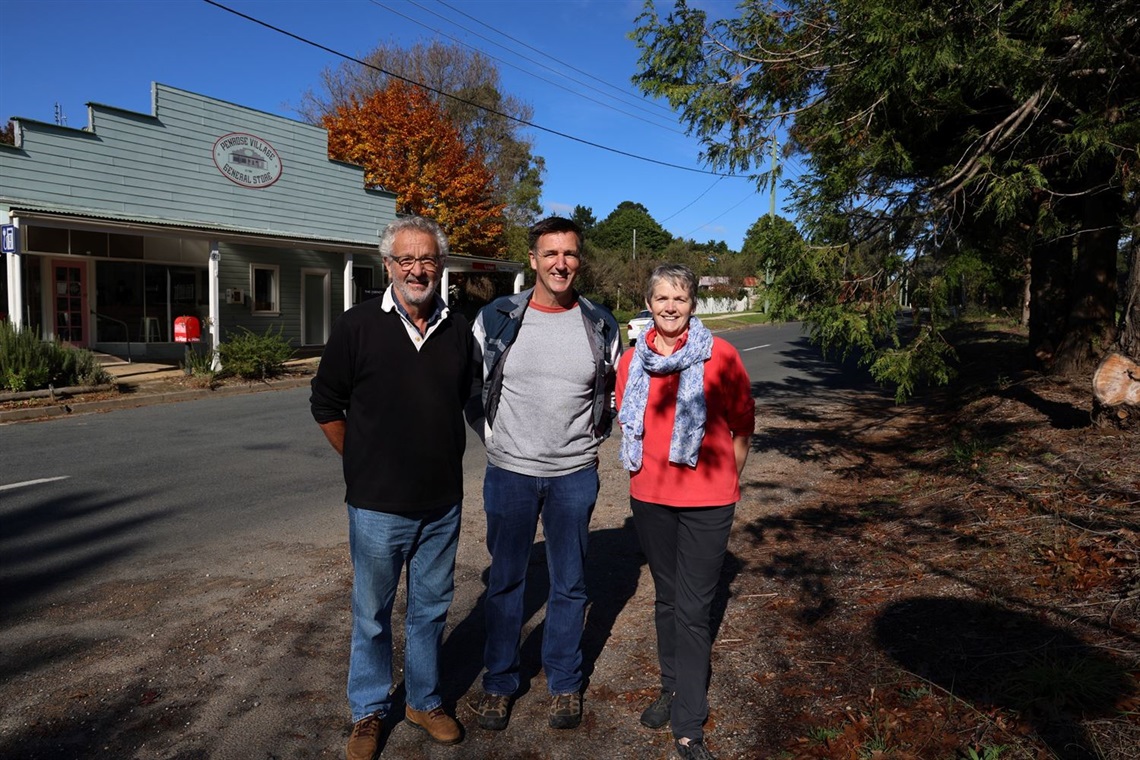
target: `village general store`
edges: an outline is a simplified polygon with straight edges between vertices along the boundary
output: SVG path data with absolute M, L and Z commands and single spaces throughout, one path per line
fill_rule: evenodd
M 365 188 L 363 168 L 328 159 L 325 129 L 156 83 L 152 87 L 152 113 L 144 114 L 100 104 L 88 104 L 88 124 L 81 129 L 14 117 L 15 145 L 0 145 L 0 224 L 4 225 L 4 276 L 0 278 L 0 316 L 45 337 L 125 358 L 177 359 L 183 347 L 174 342 L 176 319 L 189 316 L 199 319 L 205 342 L 216 346 L 241 327 L 260 334 L 271 326 L 298 349 L 323 347 L 334 319 L 347 308 L 383 290 L 385 271 L 377 251 L 378 234 L 396 216 L 394 194 Z M 442 295 L 454 298 L 464 277 L 490 278 L 497 292 L 517 292 L 522 286 L 522 264 L 452 255 L 443 274 Z

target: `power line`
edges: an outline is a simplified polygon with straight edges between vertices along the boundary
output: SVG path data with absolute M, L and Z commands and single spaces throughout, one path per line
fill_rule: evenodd
M 683 131 L 654 122 L 571 89 L 557 82 L 545 78 L 512 63 L 462 41 L 444 31 L 435 28 L 390 7 L 377 0 L 370 0 L 371 3 L 389 12 L 399 16 L 436 34 L 447 38 L 458 44 L 481 53 L 503 65 L 508 66 L 534 78 L 601 106 L 655 127 L 683 135 Z M 534 64 L 558 74 L 555 69 L 523 56 L 519 56 Z M 499 44 L 477 33 L 460 26 L 460 28 L 483 39 L 492 44 Z M 408 0 L 411 4 L 427 12 L 439 16 L 435 12 L 418 5 L 414 0 Z M 584 83 L 578 83 L 610 98 L 614 97 Z M 636 106 L 640 109 L 649 113 L 646 109 Z
M 750 194 L 737 203 L 725 210 L 717 216 L 703 223 L 689 232 L 682 236 L 686 238 L 691 236 L 697 231 L 711 223 L 716 221 L 725 215 L 734 210 L 757 194 L 754 190 Z
M 540 125 L 481 105 L 388 71 L 329 47 L 228 7 L 215 0 L 202 0 L 207 3 L 246 20 L 338 57 L 375 70 L 385 75 L 441 96 L 487 112 L 528 127 L 591 147 L 637 160 L 679 170 L 719 177 L 748 178 L 744 175 L 724 174 L 719 172 L 689 167 L 639 155 L 604 145 Z
M 567 62 L 551 56 L 549 50 L 542 50 L 514 37 L 451 5 L 441 0 L 435 0 L 438 4 L 475 22 L 486 28 L 491 30 L 513 42 L 526 48 L 552 61 L 581 74 L 620 93 L 625 97 L 631 96 L 629 92 L 623 88 L 599 78 Z M 651 100 L 649 104 L 669 115 L 671 118 L 675 118 L 674 111 Z M 570 80 L 585 86 L 589 86 L 584 83 L 567 76 Z M 409 0 L 415 6 L 414 0 Z M 562 77 L 566 75 L 559 72 Z
M 690 207 L 712 190 L 724 177 L 719 177 L 709 187 L 692 201 L 680 209 L 669 216 L 659 221 L 659 224 L 663 224 L 667 221 L 675 217 Z

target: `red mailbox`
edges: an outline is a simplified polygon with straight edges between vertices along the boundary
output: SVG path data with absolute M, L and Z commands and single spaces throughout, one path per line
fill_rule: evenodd
M 180 316 L 175 319 L 174 326 L 174 341 L 178 343 L 183 343 L 200 342 L 201 340 L 199 320 L 195 317 L 191 316 Z

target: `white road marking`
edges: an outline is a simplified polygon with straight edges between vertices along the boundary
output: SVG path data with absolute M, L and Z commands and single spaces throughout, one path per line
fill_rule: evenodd
M 68 478 L 71 476 L 56 476 L 58 477 L 44 478 L 16 483 L 5 485 L 0 485 L 0 491 L 11 490 L 18 488 L 63 480 Z
M 762 344 L 764 345 L 755 346 L 747 348 L 738 349 L 743 352 L 770 347 L 771 344 Z

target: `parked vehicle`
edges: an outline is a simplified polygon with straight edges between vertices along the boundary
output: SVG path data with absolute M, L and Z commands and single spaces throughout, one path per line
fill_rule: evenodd
M 633 345 L 640 336 L 652 325 L 653 321 L 650 310 L 642 310 L 635 315 L 629 322 L 627 326 L 627 336 L 629 345 Z

